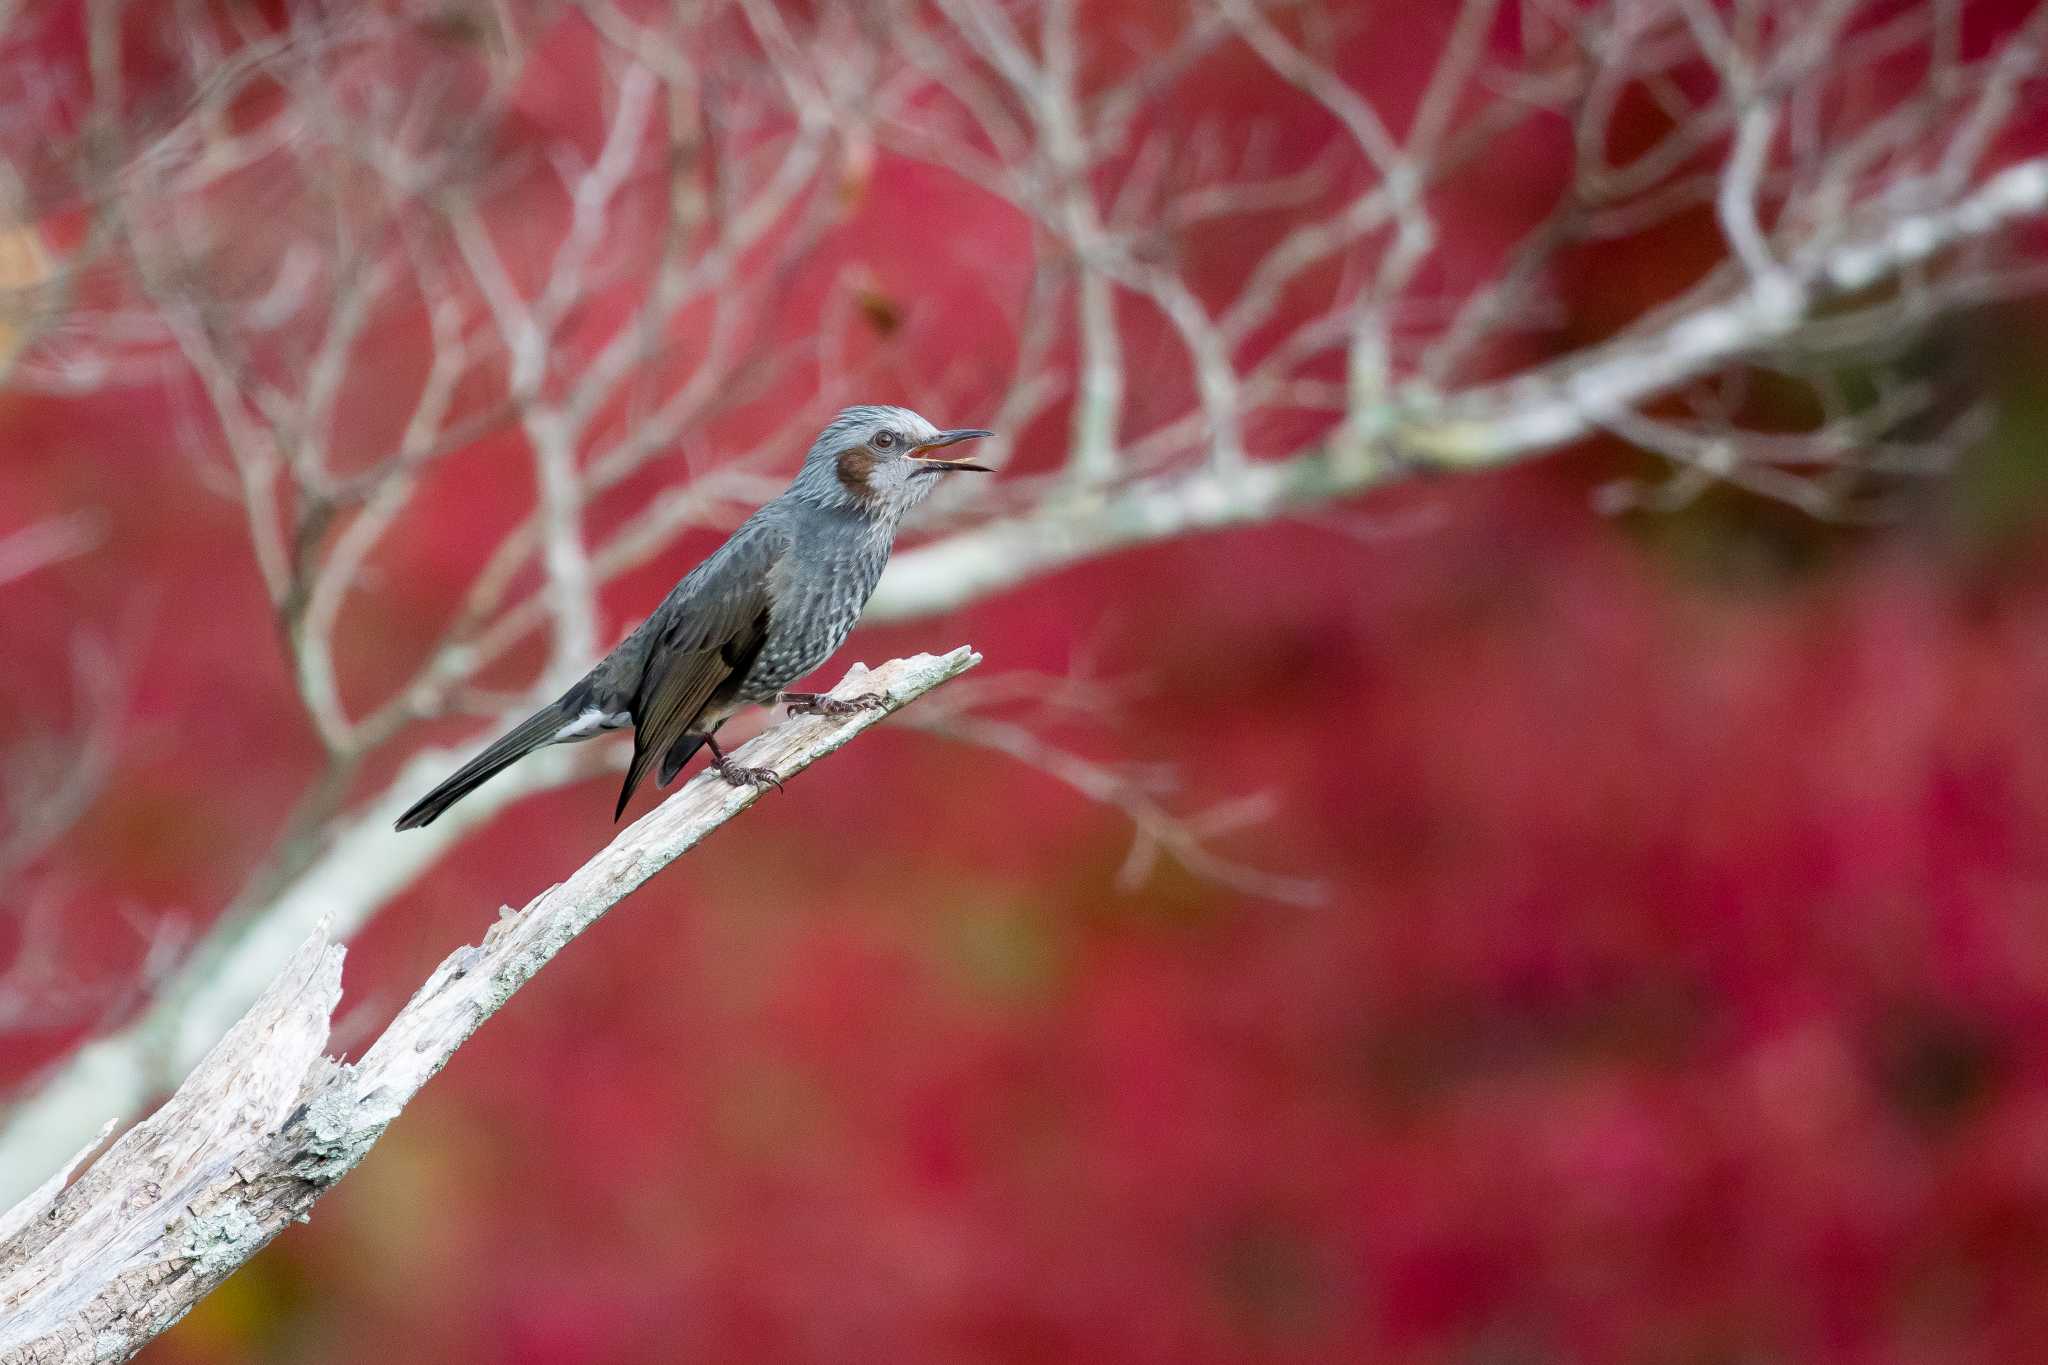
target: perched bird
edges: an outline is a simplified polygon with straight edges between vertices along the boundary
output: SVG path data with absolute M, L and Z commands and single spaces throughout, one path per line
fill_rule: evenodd
M 505 767 L 546 745 L 583 740 L 631 724 L 636 742 L 615 813 L 616 820 L 657 758 L 659 786 L 667 786 L 700 746 L 710 748 L 715 769 L 732 785 L 780 786 L 772 771 L 733 764 L 713 737 L 723 721 L 746 705 L 783 701 L 793 713 L 838 714 L 882 703 L 874 696 L 846 700 L 782 690 L 827 660 L 850 633 L 880 577 L 903 515 L 927 497 L 947 472 L 988 468 L 934 453 L 991 432 L 979 429 L 942 430 L 901 406 L 847 407 L 818 435 L 790 487 L 756 512 L 673 589 L 652 615 L 564 694 L 501 737 L 408 809 L 395 824 L 401 830 L 424 826 Z

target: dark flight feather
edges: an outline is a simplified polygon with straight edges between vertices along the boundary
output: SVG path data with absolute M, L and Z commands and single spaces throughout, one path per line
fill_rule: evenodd
M 786 535 L 758 525 L 751 535 L 735 537 L 721 553 L 686 580 L 664 631 L 654 644 L 632 708 L 636 744 L 615 812 L 617 820 L 657 757 L 672 756 L 697 729 L 706 706 L 747 674 L 767 638 L 771 605 L 771 574 L 787 547 Z M 679 762 L 660 779 L 664 785 L 681 766 Z

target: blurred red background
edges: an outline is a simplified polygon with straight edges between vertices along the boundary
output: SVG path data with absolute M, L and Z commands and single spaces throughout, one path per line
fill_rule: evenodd
M 2039 498 L 2048 341 L 2037 309 L 1963 318 L 1928 343 L 1939 364 L 1999 402 L 1997 435 L 1897 526 L 1850 533 L 1727 494 L 1672 515 L 1601 518 L 1588 493 L 1636 459 L 1614 443 L 1484 478 L 1435 479 L 1283 524 L 1157 546 L 1082 565 L 940 620 L 862 630 L 836 664 L 972 642 L 995 669 L 1090 670 L 1143 686 L 1082 742 L 1108 757 L 1172 761 L 1193 805 L 1264 790 L 1271 819 L 1225 843 L 1235 857 L 1327 885 L 1320 907 L 1263 903 L 1164 865 L 1138 891 L 1117 890 L 1126 822 L 1011 760 L 889 725 L 802 777 L 625 903 L 493 1020 L 323 1204 L 147 1353 L 145 1360 L 1475 1362 L 2021 1361 L 2038 1357 L 2048 1315 L 2048 745 L 2048 533 Z M 84 623 L 112 639 L 129 697 L 119 777 L 60 851 L 67 969 L 109 988 L 134 974 L 155 918 L 203 925 L 235 891 L 318 766 L 247 550 L 241 507 L 197 477 L 176 395 L 151 388 L 76 398 L 0 396 L 0 531 L 82 507 L 105 518 L 102 548 L 0 591 L 0 746 L 70 725 L 74 632 Z M 609 836 L 610 778 L 518 805 L 382 914 L 351 951 L 338 1041 L 358 1047 L 440 956 L 569 871 Z M 826 251 L 950 320 L 881 360 L 904 402 L 1019 284 L 998 265 L 1019 229 L 968 192 L 883 156 Z M 432 638 L 461 579 L 533 496 L 525 460 L 489 441 L 453 460 L 338 643 L 346 677 L 375 681 Z M 1710 215 L 1560 272 L 1569 339 L 1610 331 L 1712 255 Z M 625 626 L 717 540 L 701 533 L 607 594 L 607 631 Z M 0 1080 L 21 1082 L 80 1038 L 74 1020 L 0 1036 Z M 529 117 L 584 118 L 536 62 Z M 1023 436 L 1020 464 L 1050 463 L 1061 434 L 1050 420 Z M 1502 229 L 1476 198 L 1467 215 L 1476 258 Z M 1502 178 L 1507 198 L 1550 171 L 1540 156 Z

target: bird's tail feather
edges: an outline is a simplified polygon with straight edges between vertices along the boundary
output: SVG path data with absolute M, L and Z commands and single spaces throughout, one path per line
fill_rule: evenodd
M 658 785 L 663 788 L 669 785 L 698 749 L 709 740 L 710 735 L 686 733 L 678 738 L 663 758 L 658 776 Z
M 398 831 L 425 826 L 497 773 L 528 754 L 552 742 L 571 717 L 564 699 L 541 709 L 483 750 L 404 812 L 395 823 Z

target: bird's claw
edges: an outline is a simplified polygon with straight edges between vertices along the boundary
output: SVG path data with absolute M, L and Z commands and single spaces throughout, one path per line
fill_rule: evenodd
M 716 771 L 730 785 L 736 787 L 751 787 L 758 792 L 764 792 L 771 787 L 778 791 L 783 791 L 783 783 L 772 769 L 765 767 L 749 767 L 731 763 L 716 765 Z
M 784 693 L 781 699 L 786 703 L 788 715 L 844 716 L 871 709 L 886 709 L 889 700 L 879 693 L 866 693 L 843 699 L 824 694 Z

